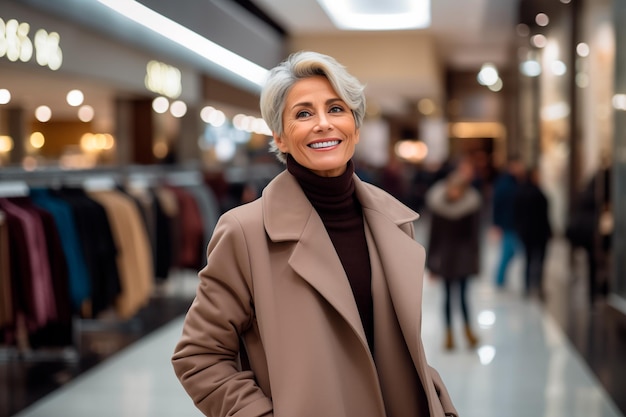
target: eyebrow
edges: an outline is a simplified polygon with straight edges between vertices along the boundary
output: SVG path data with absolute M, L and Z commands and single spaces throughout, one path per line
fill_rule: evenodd
M 298 107 L 308 107 L 312 106 L 312 102 L 301 102 L 294 104 L 290 109 L 294 109 Z M 342 99 L 338 97 L 334 97 L 329 99 L 325 101 L 325 105 L 329 105 L 335 102 L 343 102 L 343 100 Z

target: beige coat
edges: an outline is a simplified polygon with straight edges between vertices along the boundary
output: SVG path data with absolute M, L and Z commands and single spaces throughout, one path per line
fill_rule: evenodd
M 428 407 L 431 416 L 457 415 L 445 387 L 436 371 L 427 364 L 421 338 L 421 303 L 425 250 L 414 239 L 413 222 L 418 215 L 381 190 L 355 178 L 357 196 L 362 205 L 372 268 L 372 286 L 375 320 L 375 358 L 371 355 L 348 280 L 323 224 L 293 176 L 285 171 L 277 176 L 264 190 L 262 198 L 232 210 L 221 217 L 209 245 L 207 266 L 199 273 L 200 281 L 196 297 L 186 317 L 182 337 L 176 347 L 172 360 L 176 374 L 199 409 L 207 416 L 346 417 L 415 417 L 424 415 L 420 408 Z M 245 346 L 252 371 L 239 371 L 238 355 L 240 344 L 239 334 Z

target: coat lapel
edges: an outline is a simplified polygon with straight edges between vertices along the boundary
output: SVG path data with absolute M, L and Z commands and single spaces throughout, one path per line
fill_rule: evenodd
M 412 222 L 419 217 L 416 213 L 397 201 L 384 194 L 376 192 L 359 180 L 355 178 L 358 198 L 362 205 L 366 222 L 372 237 L 369 241 L 371 251 L 376 250 L 382 267 L 383 278 L 388 288 L 394 311 L 409 348 L 412 354 L 419 351 L 420 329 L 419 322 L 421 315 L 421 303 L 415 300 L 421 300 L 422 294 L 422 280 L 425 257 L 425 250 L 412 236 L 406 233 L 412 229 Z
M 277 176 L 263 191 L 263 212 L 266 231 L 273 242 L 294 241 L 295 245 L 289 259 L 289 264 L 296 274 L 309 283 L 320 295 L 326 299 L 351 326 L 359 336 L 363 344 L 367 346 L 366 338 L 350 285 L 340 260 L 321 219 L 310 203 L 293 176 L 285 171 Z

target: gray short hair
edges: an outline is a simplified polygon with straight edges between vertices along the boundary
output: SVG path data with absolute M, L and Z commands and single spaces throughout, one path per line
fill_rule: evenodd
M 300 51 L 294 53 L 270 71 L 260 94 L 260 109 L 263 118 L 272 132 L 280 136 L 283 132 L 283 114 L 286 97 L 291 88 L 297 81 L 311 77 L 321 75 L 326 77 L 335 91 L 351 110 L 355 120 L 356 129 L 361 127 L 365 114 L 365 102 L 364 85 L 348 72 L 344 66 L 330 56 L 310 51 Z M 275 153 L 280 162 L 286 163 L 286 155 L 278 149 L 273 138 L 270 144 L 270 150 Z

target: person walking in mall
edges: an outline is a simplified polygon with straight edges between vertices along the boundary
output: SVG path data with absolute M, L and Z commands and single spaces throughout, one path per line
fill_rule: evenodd
M 446 178 L 435 183 L 426 193 L 426 204 L 431 214 L 426 266 L 430 273 L 441 280 L 445 288 L 444 313 L 446 329 L 444 347 L 449 350 L 455 348 L 452 314 L 452 303 L 453 293 L 457 292 L 463 319 L 465 336 L 469 347 L 474 348 L 479 342 L 472 329 L 467 294 L 468 283 L 471 277 L 479 273 L 480 261 L 481 210 L 482 200 L 480 193 L 471 185 L 474 169 L 468 161 L 463 161 Z
M 519 251 L 519 242 L 515 226 L 515 197 L 519 184 L 525 172 L 525 168 L 522 161 L 517 157 L 513 156 L 508 160 L 506 168 L 496 179 L 493 187 L 492 204 L 493 232 L 500 241 L 500 256 L 496 268 L 495 283 L 498 288 L 503 288 L 506 284 L 506 277 L 509 266 L 516 253 Z
M 547 198 L 539 184 L 539 168 L 530 168 L 525 179 L 519 186 L 515 198 L 515 205 L 518 209 L 514 213 L 515 228 L 524 249 L 525 257 L 525 296 L 537 294 L 541 300 L 545 299 L 543 284 L 543 276 L 544 262 L 548 243 L 552 235 L 552 230 L 549 218 L 549 206 Z
M 287 167 L 264 188 L 260 198 L 222 214 L 208 247 L 207 265 L 198 273 L 200 281 L 195 298 L 185 318 L 183 330 L 171 359 L 176 375 L 198 408 L 207 416 L 334 416 L 385 417 L 422 416 L 441 417 L 458 415 L 439 375 L 427 362 L 421 338 L 421 298 L 426 250 L 414 239 L 414 222 L 419 216 L 383 190 L 360 180 L 354 173 L 353 158 L 365 112 L 364 86 L 331 56 L 303 50 L 293 54 L 270 71 L 260 97 L 261 114 L 273 133 L 271 148 Z

